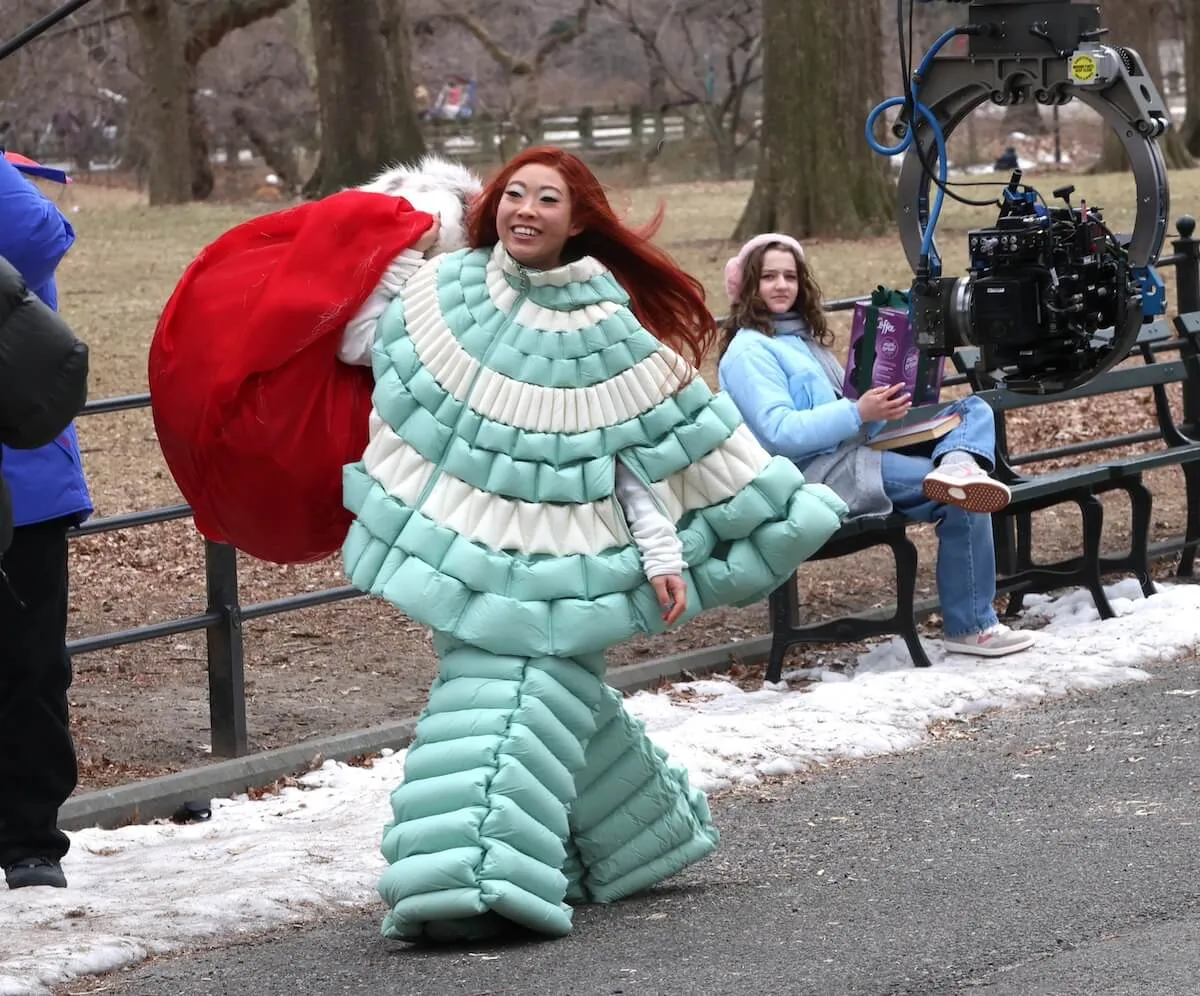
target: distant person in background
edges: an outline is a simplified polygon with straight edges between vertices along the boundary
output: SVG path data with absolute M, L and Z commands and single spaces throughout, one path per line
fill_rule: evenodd
M 994 162 L 993 167 L 994 171 L 1006 171 L 1019 168 L 1019 160 L 1015 148 L 1009 145 L 1005 150 Z
M 0 862 L 9 888 L 67 885 L 60 862 L 70 846 L 67 836 L 57 829 L 58 810 L 77 785 L 76 757 L 69 727 L 67 692 L 71 682 L 71 662 L 67 652 L 68 578 L 67 531 L 93 512 L 74 427 L 66 420 L 57 436 L 35 449 L 0 449 L 0 472 L 11 496 L 12 540 L 0 561 L 0 722 Z M 0 253 L 17 271 L 30 291 L 51 309 L 57 309 L 56 267 L 74 242 L 75 232 L 63 214 L 6 158 L 0 156 Z M 17 314 L 11 282 L 0 287 L 0 330 L 9 334 Z
M 432 101 L 430 93 L 427 87 L 423 84 L 417 84 L 414 89 L 413 94 L 413 98 L 414 108 L 419 119 L 424 120 L 429 117 Z

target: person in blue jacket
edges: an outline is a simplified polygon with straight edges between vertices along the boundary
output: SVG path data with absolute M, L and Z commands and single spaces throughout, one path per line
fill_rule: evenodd
M 11 494 L 14 530 L 11 544 L 0 560 L 0 765 L 0 862 L 9 888 L 67 885 L 60 863 L 69 848 L 69 840 L 57 827 L 58 810 L 77 785 L 77 764 L 69 724 L 67 692 L 71 682 L 71 664 L 66 645 L 68 602 L 68 530 L 85 519 L 93 509 L 83 471 L 75 427 L 71 425 L 51 444 L 31 450 L 0 449 L 0 470 Z M 0 155 L 0 254 L 20 273 L 29 289 L 51 308 L 57 309 L 56 267 L 73 244 L 76 234 L 58 207 Z
M 871 388 L 855 401 L 842 396 L 844 369 L 829 348 L 834 339 L 826 323 L 820 290 L 798 241 L 784 234 L 768 233 L 753 237 L 726 266 L 725 279 L 731 305 L 718 370 L 720 385 L 735 402 L 749 428 L 768 452 L 790 458 L 800 467 L 809 483 L 823 482 L 848 504 L 851 516 L 899 513 L 916 521 L 935 522 L 939 540 L 936 576 L 944 623 L 944 647 L 947 652 L 998 658 L 1033 646 L 1032 633 L 1011 629 L 999 622 L 993 606 L 996 570 L 990 514 L 1008 505 L 1010 490 L 989 475 L 995 452 L 995 417 L 986 402 L 976 397 L 959 398 L 943 410 L 960 415 L 961 423 L 931 448 L 880 451 L 865 444 L 886 422 L 904 417 L 911 405 L 903 384 Z

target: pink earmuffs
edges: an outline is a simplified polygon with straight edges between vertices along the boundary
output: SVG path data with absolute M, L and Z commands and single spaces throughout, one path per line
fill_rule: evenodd
M 737 300 L 746 261 L 751 253 L 757 248 L 775 243 L 783 244 L 794 250 L 801 259 L 805 258 L 804 250 L 799 242 L 791 236 L 778 233 L 764 233 L 755 236 L 745 243 L 736 255 L 726 263 L 724 271 L 725 289 L 731 302 Z

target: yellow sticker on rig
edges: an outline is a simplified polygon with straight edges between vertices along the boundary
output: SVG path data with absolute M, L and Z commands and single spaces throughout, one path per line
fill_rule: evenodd
M 1073 81 L 1079 83 L 1086 83 L 1091 82 L 1095 79 L 1097 71 L 1097 63 L 1093 56 L 1085 54 L 1075 54 L 1070 61 L 1070 76 Z

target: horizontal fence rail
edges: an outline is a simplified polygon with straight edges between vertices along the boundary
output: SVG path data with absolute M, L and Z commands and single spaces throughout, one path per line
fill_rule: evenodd
M 206 632 L 212 754 L 221 757 L 240 757 L 248 752 L 244 680 L 243 623 L 292 611 L 332 604 L 360 597 L 365 593 L 349 586 L 304 593 L 247 605 L 240 604 L 235 549 L 205 540 L 207 610 L 201 614 L 68 641 L 67 650 L 74 656 L 200 631 Z M 1176 308 L 1179 313 L 1200 311 L 1200 240 L 1193 238 L 1195 221 L 1186 216 L 1177 223 L 1179 237 L 1173 241 L 1174 253 L 1160 257 L 1156 266 L 1174 270 Z M 179 504 L 156 509 L 96 518 L 70 531 L 73 539 L 188 518 L 192 515 L 188 505 Z M 1013 463 L 1029 463 L 1085 454 L 1114 445 L 1113 436 L 1101 440 L 1080 442 L 1019 456 Z M 89 402 L 82 415 L 95 416 L 148 408 L 150 394 L 137 394 Z M 1200 383 L 1189 381 L 1184 386 L 1183 422 L 1192 429 L 1200 425 Z M 857 303 L 869 300 L 869 294 L 826 302 L 827 312 L 851 311 Z M 1117 437 L 1117 444 L 1132 445 L 1158 438 L 1157 433 L 1138 433 Z M 957 373 L 944 378 L 943 386 L 966 385 L 967 377 Z M 1177 552 L 1169 542 L 1154 545 L 1159 556 Z M 1158 348 L 1170 348 L 1170 343 L 1162 343 Z

